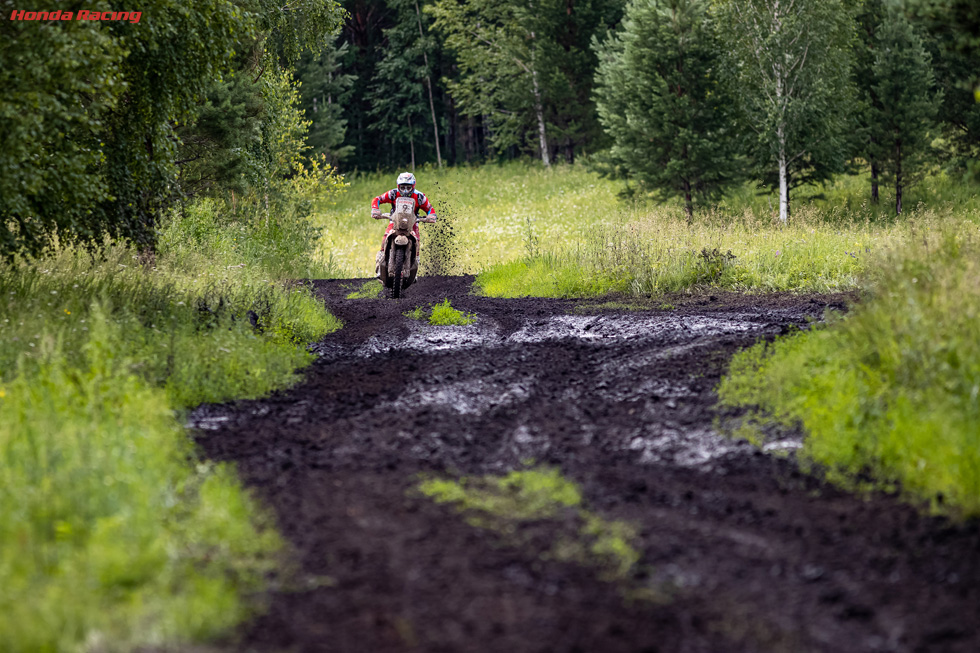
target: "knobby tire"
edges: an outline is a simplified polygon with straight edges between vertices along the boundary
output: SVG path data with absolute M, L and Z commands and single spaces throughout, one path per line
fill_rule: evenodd
M 392 288 L 392 296 L 394 299 L 398 299 L 401 293 L 403 280 L 403 271 L 405 259 L 405 247 L 398 247 L 395 253 Z

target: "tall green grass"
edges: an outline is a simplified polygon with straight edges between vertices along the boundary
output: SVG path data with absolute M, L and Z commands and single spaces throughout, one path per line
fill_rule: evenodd
M 277 279 L 297 273 L 291 246 L 277 244 L 278 235 L 248 228 L 249 243 L 235 245 L 235 225 L 206 204 L 163 226 L 164 246 L 154 259 L 117 244 L 95 257 L 68 248 L 38 261 L 0 264 L 0 642 L 4 651 L 132 650 L 211 638 L 230 628 L 256 606 L 247 598 L 261 588 L 279 561 L 281 543 L 268 518 L 240 486 L 232 469 L 199 462 L 178 420 L 184 408 L 204 402 L 259 396 L 294 382 L 297 370 L 313 359 L 303 345 L 340 326 L 307 288 Z
M 234 209 L 230 204 L 209 198 L 204 198 L 171 215 L 163 224 L 159 234 L 160 249 L 166 254 L 167 266 L 174 269 L 219 268 L 230 269 L 235 266 L 257 271 L 272 278 L 327 278 L 339 276 L 340 271 L 330 260 L 318 257 L 315 252 L 319 239 L 319 230 L 310 215 L 297 204 L 288 204 L 268 214 L 256 210 Z
M 718 391 L 724 405 L 749 407 L 748 428 L 772 422 L 786 426 L 801 425 L 805 430 L 803 457 L 826 467 L 832 478 L 850 484 L 863 480 L 877 486 L 900 487 L 909 495 L 955 513 L 980 516 L 980 242 L 980 229 L 973 222 L 922 233 L 905 248 L 884 257 L 871 284 L 872 294 L 845 317 L 826 327 L 755 347 L 737 355 Z
M 476 283 L 484 295 L 503 297 L 530 295 L 545 296 L 593 296 L 613 292 L 646 295 L 710 287 L 736 291 L 790 291 L 829 292 L 856 289 L 875 257 L 915 238 L 918 233 L 935 228 L 949 220 L 963 220 L 948 210 L 912 209 L 904 221 L 884 223 L 861 220 L 841 210 L 824 211 L 814 207 L 801 208 L 787 226 L 769 216 L 761 217 L 747 209 L 737 216 L 719 210 L 700 214 L 694 222 L 688 222 L 679 210 L 664 208 L 639 211 L 622 226 L 593 228 L 589 238 L 572 246 L 493 267 L 479 275 Z

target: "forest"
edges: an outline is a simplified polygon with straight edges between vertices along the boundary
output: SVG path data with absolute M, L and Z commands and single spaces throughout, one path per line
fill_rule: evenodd
M 969 0 L 787 2 L 568 0 L 560 1 L 348 0 L 342 4 L 302 0 L 282 6 L 263 0 L 197 2 L 192 13 L 175 11 L 176 4 L 160 0 L 146 7 L 143 22 L 5 21 L 2 28 L 3 146 L 0 156 L 0 247 L 5 255 L 42 252 L 54 236 L 94 243 L 107 234 L 152 248 L 160 218 L 171 208 L 207 196 L 268 212 L 289 186 L 323 184 L 333 172 L 471 164 L 532 157 L 544 163 L 584 161 L 599 172 L 632 181 L 627 190 L 641 197 L 681 197 L 689 217 L 733 186 L 750 180 L 764 192 L 778 193 L 781 221 L 788 218 L 792 189 L 859 169 L 870 171 L 869 198 L 876 203 L 885 184 L 894 190 L 894 212 L 901 213 L 903 190 L 934 168 L 976 177 L 980 141 L 976 37 L 980 12 Z

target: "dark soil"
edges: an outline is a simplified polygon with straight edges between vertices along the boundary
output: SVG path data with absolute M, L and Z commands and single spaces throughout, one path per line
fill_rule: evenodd
M 767 453 L 717 435 L 714 387 L 734 351 L 820 318 L 827 307 L 845 308 L 842 296 L 759 295 L 677 296 L 633 312 L 581 302 L 537 299 L 501 300 L 470 296 L 472 278 L 425 277 L 401 300 L 344 298 L 360 281 L 315 281 L 317 292 L 346 326 L 313 347 L 322 355 L 298 386 L 265 399 L 199 408 L 190 418 L 205 456 L 236 463 L 244 480 L 275 513 L 281 531 L 293 545 L 300 570 L 287 589 L 269 594 L 267 612 L 243 626 L 227 650 L 274 651 L 980 651 L 980 526 L 956 525 L 884 496 L 854 496 L 803 472 L 786 452 L 798 444 L 789 438 Z M 561 530 L 561 523 L 527 524 L 525 537 L 506 540 L 468 524 L 452 507 L 435 503 L 416 492 L 420 472 L 448 476 L 497 474 L 531 462 L 554 467 L 581 485 L 590 511 L 638 525 L 642 558 L 632 579 L 605 583 L 588 567 L 547 559 L 549 530 Z M 469 327 L 429 327 L 401 314 L 448 297 L 454 306 L 479 316 Z

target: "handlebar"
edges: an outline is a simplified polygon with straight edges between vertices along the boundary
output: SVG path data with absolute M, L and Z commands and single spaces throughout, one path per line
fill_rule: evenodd
M 435 223 L 437 219 L 428 217 L 430 216 L 425 216 L 421 216 L 417 218 L 417 222 L 428 223 Z M 375 219 L 387 219 L 390 221 L 391 217 L 391 213 L 382 213 L 377 216 L 371 216 Z

